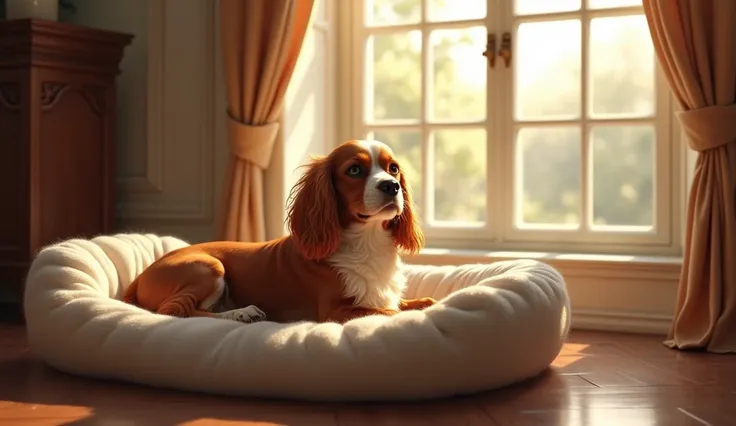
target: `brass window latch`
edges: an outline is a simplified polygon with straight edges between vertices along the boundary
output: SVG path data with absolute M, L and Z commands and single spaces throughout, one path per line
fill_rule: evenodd
M 512 56 L 512 41 L 511 37 L 512 37 L 510 32 L 504 32 L 502 36 L 501 44 L 501 48 L 498 53 L 499 56 L 503 58 L 506 68 L 510 67 Z
M 487 36 L 487 41 L 486 50 L 481 54 L 486 57 L 488 62 L 489 68 L 495 68 L 496 52 L 496 35 L 493 33 L 489 33 Z
M 486 57 L 488 62 L 489 68 L 495 68 L 496 57 L 499 56 L 504 59 L 504 63 L 507 68 L 511 66 L 512 51 L 511 32 L 504 32 L 502 36 L 501 47 L 496 54 L 496 33 L 489 33 L 488 32 L 486 50 L 481 54 Z

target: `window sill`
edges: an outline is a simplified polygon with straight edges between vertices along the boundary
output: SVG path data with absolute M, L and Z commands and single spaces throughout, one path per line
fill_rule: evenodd
M 473 263 L 490 263 L 498 261 L 525 258 L 536 259 L 555 267 L 565 278 L 572 305 L 572 327 L 578 329 L 655 334 L 665 334 L 669 327 L 675 306 L 682 262 L 680 257 L 567 254 L 532 252 L 487 251 L 427 248 L 415 255 L 405 257 L 406 264 L 453 265 Z

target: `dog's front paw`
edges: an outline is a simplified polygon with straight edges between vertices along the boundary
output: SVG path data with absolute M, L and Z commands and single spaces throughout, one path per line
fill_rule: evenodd
M 267 318 L 265 313 L 255 305 L 250 305 L 243 308 L 235 309 L 219 313 L 215 315 L 218 318 L 231 320 L 247 324 L 257 322 L 266 321 Z
M 406 300 L 402 301 L 400 307 L 401 310 L 421 310 L 432 306 L 438 302 L 435 299 L 430 297 L 423 297 L 425 298 Z
M 432 306 L 436 304 L 437 302 L 438 301 L 433 298 L 429 297 L 424 297 L 426 298 L 421 298 L 417 300 L 416 301 L 416 308 L 414 309 L 424 309 Z

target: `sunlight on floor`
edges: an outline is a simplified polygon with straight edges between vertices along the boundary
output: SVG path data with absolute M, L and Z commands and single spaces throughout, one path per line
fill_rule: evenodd
M 585 354 L 584 351 L 591 346 L 589 344 L 569 343 L 565 343 L 558 357 L 550 364 L 555 368 L 561 368 L 566 367 L 578 361 L 583 358 Z
M 559 356 L 552 362 L 551 366 L 555 368 L 561 368 L 569 366 L 583 358 L 583 356 Z
M 570 343 L 566 343 L 561 351 L 561 355 L 565 355 L 569 356 L 576 355 L 583 355 L 584 350 L 590 347 L 590 344 Z
M 215 425 L 220 426 L 243 425 L 243 421 L 239 420 L 226 420 L 211 418 L 201 418 L 196 420 L 180 423 L 179 422 L 179 426 L 211 426 Z M 256 424 L 259 426 L 287 426 L 287 423 L 275 423 L 268 421 L 258 421 L 255 423 L 251 423 L 249 419 L 248 424 Z
M 11 417 L 3 417 L 0 423 L 17 425 L 22 424 L 31 424 L 38 426 L 66 424 L 76 421 L 82 421 L 93 417 L 93 409 L 85 406 L 61 405 L 32 404 L 4 401 L 0 401 L 0 407 L 3 411 L 5 416 L 12 412 Z M 10 421 L 10 423 L 4 423 L 4 421 Z

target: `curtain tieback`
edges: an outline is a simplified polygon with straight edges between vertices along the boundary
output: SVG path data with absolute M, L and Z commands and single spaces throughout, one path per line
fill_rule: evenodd
M 687 111 L 679 112 L 677 115 L 684 131 L 688 137 L 688 142 L 691 149 L 700 152 L 716 148 L 727 144 L 736 140 L 736 104 L 732 104 L 727 106 L 711 106 Z
M 268 123 L 261 125 L 252 125 L 243 123 L 228 114 L 228 140 L 230 149 L 233 155 L 240 159 L 254 164 L 264 170 L 268 168 L 277 134 L 280 126 L 279 122 Z

